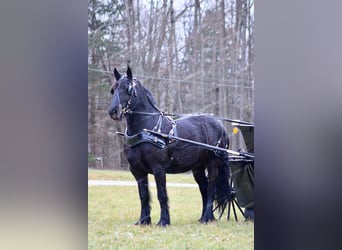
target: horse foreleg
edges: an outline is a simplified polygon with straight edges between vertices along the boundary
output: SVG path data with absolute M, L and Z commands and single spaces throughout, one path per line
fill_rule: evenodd
M 147 225 L 151 224 L 150 210 L 151 210 L 149 202 L 150 202 L 150 197 L 148 187 L 148 179 L 147 174 L 146 176 L 141 178 L 137 180 L 138 185 L 139 195 L 141 203 L 141 213 L 139 221 L 136 222 L 135 225 Z
M 160 219 L 157 225 L 162 226 L 170 225 L 170 219 L 168 203 L 168 198 L 166 188 L 166 175 L 164 170 L 162 169 L 157 169 L 153 171 L 153 172 L 157 188 L 157 194 L 160 205 L 161 212 L 160 217 Z

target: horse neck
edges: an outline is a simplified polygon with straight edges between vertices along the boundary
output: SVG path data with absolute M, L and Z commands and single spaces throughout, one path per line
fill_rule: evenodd
M 150 103 L 146 100 L 147 101 L 143 102 L 135 108 L 134 109 L 132 114 L 127 114 L 126 116 L 127 128 L 127 134 L 130 135 L 134 135 L 144 130 L 142 129 L 150 129 L 152 130 L 157 123 L 160 115 L 155 114 L 160 112 L 160 111 Z M 134 112 L 138 112 L 151 113 L 151 115 L 134 113 Z

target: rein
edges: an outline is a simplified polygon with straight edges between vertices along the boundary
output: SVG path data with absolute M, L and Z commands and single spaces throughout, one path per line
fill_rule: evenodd
M 170 113 L 165 112 L 161 111 L 157 112 L 150 112 L 134 111 L 129 109 L 125 109 L 125 114 L 133 114 L 148 115 L 152 116 L 157 115 L 161 115 L 173 117 L 184 117 L 196 115 L 206 115 L 214 117 L 214 115 L 213 114 L 199 113 L 184 114 Z M 216 119 L 224 121 L 231 122 L 237 124 L 248 126 L 254 126 L 254 123 L 252 123 L 244 121 L 234 119 L 230 119 L 222 117 L 215 117 Z
M 153 116 L 155 115 L 159 115 L 162 113 L 158 112 L 153 112 L 155 113 L 149 112 L 135 111 L 128 109 L 127 109 L 123 112 L 126 114 L 136 114 L 145 115 L 149 115 Z

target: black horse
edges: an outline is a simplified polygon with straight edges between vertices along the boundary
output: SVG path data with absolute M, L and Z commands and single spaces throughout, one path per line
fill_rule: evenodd
M 166 186 L 166 173 L 181 173 L 191 170 L 201 192 L 203 206 L 200 222 L 205 223 L 215 220 L 213 213 L 213 204 L 216 200 L 219 210 L 223 211 L 230 196 L 230 188 L 228 183 L 229 173 L 227 157 L 217 152 L 189 144 L 160 137 L 147 133 L 144 129 L 154 130 L 162 133 L 169 134 L 212 145 L 227 148 L 229 143 L 227 132 L 220 121 L 212 117 L 204 115 L 192 116 L 174 120 L 164 114 L 156 107 L 156 103 L 150 92 L 137 80 L 133 78 L 131 70 L 128 66 L 127 76 L 123 76 L 114 68 L 114 75 L 116 80 L 111 87 L 112 100 L 109 112 L 110 117 L 115 120 L 121 120 L 125 115 L 127 123 L 127 127 L 124 136 L 125 145 L 124 151 L 130 165 L 130 169 L 138 184 L 139 193 L 141 204 L 141 212 L 140 219 L 136 224 L 146 225 L 151 224 L 148 184 L 148 174 L 153 174 L 156 182 L 158 199 L 160 204 L 161 213 L 158 225 L 165 226 L 170 224 L 170 219 Z

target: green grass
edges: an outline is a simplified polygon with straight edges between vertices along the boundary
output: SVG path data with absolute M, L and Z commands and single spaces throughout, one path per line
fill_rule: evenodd
M 92 186 L 88 188 L 88 249 L 185 249 L 254 249 L 254 224 L 251 222 L 244 222 L 241 214 L 238 222 L 226 220 L 226 215 L 219 221 L 205 225 L 200 224 L 198 220 L 200 216 L 201 204 L 200 194 L 198 188 L 183 188 L 173 187 L 168 189 L 171 222 L 171 226 L 164 228 L 160 228 L 155 225 L 159 219 L 159 204 L 156 198 L 156 191 L 155 187 L 150 187 L 152 199 L 151 203 L 152 209 L 151 215 L 153 225 L 149 226 L 135 226 L 134 223 L 138 218 L 140 213 L 140 204 L 138 194 L 137 187 L 126 187 L 112 186 L 100 187 Z M 117 172 L 118 178 L 126 178 L 126 173 Z
M 117 180 L 130 181 L 134 181 L 134 178 L 130 171 L 109 170 L 96 169 L 92 169 L 88 168 L 88 179 L 99 180 Z
M 134 177 L 133 176 L 130 172 L 131 171 L 108 170 L 90 169 L 88 169 L 88 179 L 95 180 L 112 180 L 131 181 L 135 181 Z M 184 173 L 182 174 L 167 174 L 167 181 L 169 182 L 186 183 L 196 183 L 191 173 Z M 151 175 L 149 180 L 154 181 L 154 180 Z

